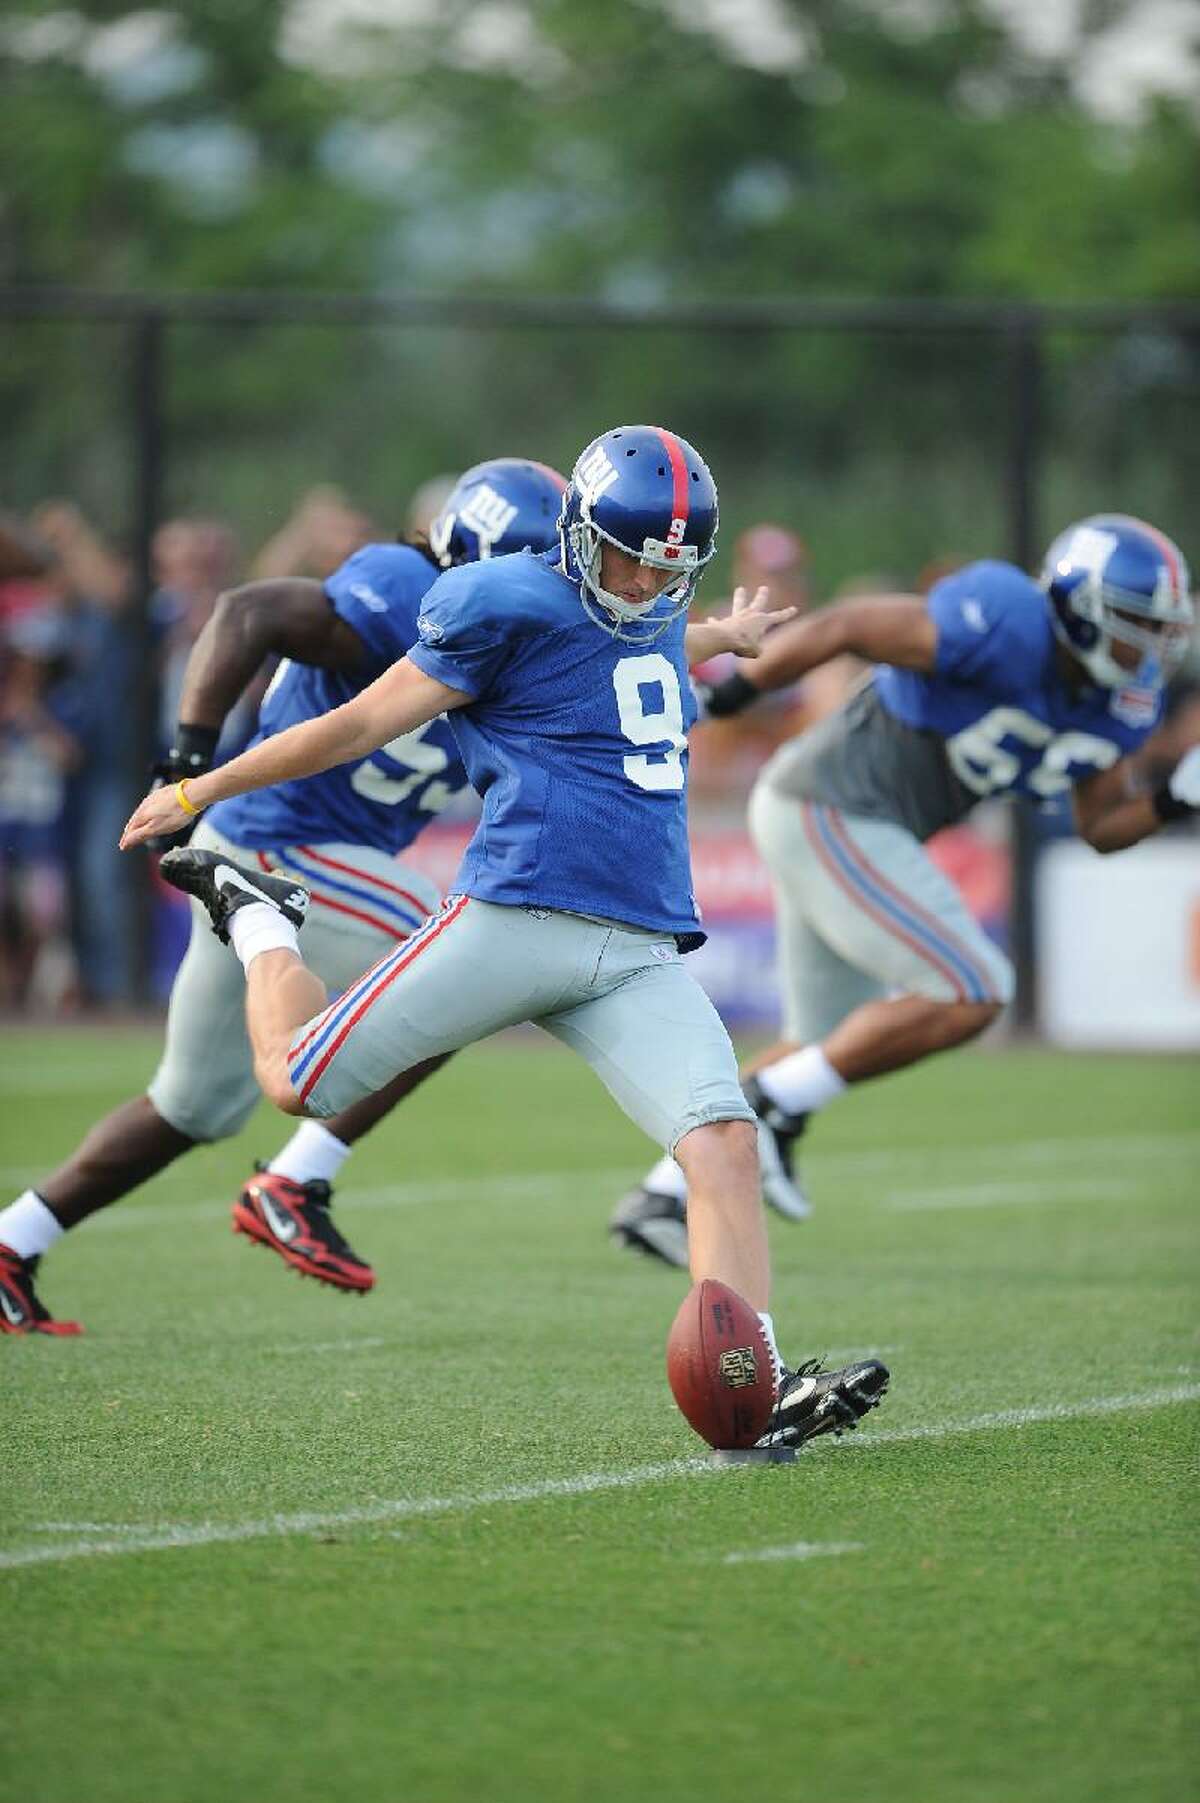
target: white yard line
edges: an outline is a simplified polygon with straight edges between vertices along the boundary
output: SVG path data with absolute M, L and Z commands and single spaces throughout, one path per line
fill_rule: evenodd
M 730 1565 L 764 1562 L 798 1561 L 827 1556 L 838 1556 L 867 1550 L 862 1543 L 815 1543 L 802 1541 L 786 1545 L 728 1552 L 722 1557 L 721 1564 Z
M 1019 1429 L 1051 1422 L 1100 1417 L 1193 1402 L 1200 1399 L 1200 1383 L 1190 1383 L 1146 1392 L 1090 1399 L 1082 1402 L 1054 1404 L 984 1413 L 963 1422 L 937 1423 L 900 1429 L 871 1431 L 853 1440 L 856 1449 L 871 1449 L 877 1446 L 906 1443 L 1000 1429 Z
M 1140 1187 L 1132 1181 L 1104 1178 L 1058 1178 L 1048 1174 L 992 1182 L 942 1187 L 931 1184 L 920 1189 L 889 1192 L 880 1197 L 881 1206 L 892 1210 L 910 1212 L 1079 1202 L 1116 1201 L 1131 1199 L 1140 1193 Z
M 108 1530 L 120 1537 L 108 1540 L 67 1541 L 57 1546 L 18 1547 L 0 1554 L 0 1570 L 99 1556 L 112 1556 L 321 1533 L 435 1515 L 471 1513 L 480 1509 L 633 1488 L 686 1477 L 730 1475 L 713 1469 L 705 1458 L 691 1458 L 615 1471 L 599 1472 L 473 1493 L 395 1499 L 349 1510 L 279 1514 L 261 1519 L 233 1523 L 155 1524 Z M 964 1420 L 881 1432 L 872 1428 L 844 1444 L 855 1451 L 911 1442 L 1166 1407 L 1200 1400 L 1200 1383 L 1131 1394 L 989 1413 Z
M 976 1144 L 924 1144 L 872 1149 L 823 1152 L 814 1142 L 810 1158 L 805 1144 L 805 1162 L 814 1172 L 841 1177 L 887 1174 L 913 1162 L 944 1173 L 986 1165 L 1000 1165 L 1005 1172 L 1024 1167 L 1079 1163 L 1104 1167 L 1126 1159 L 1179 1161 L 1200 1159 L 1200 1132 L 1183 1129 L 1153 1135 L 1069 1136 Z
M 373 1337 L 348 1338 L 319 1342 L 293 1341 L 268 1345 L 255 1349 L 255 1355 L 306 1356 L 313 1353 L 352 1351 L 377 1348 L 387 1345 L 401 1343 L 397 1338 Z

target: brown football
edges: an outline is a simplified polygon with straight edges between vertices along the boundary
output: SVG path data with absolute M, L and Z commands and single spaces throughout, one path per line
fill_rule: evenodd
M 716 1449 L 735 1449 L 753 1446 L 767 1429 L 775 1401 L 772 1359 L 758 1314 L 737 1292 L 711 1278 L 693 1285 L 675 1317 L 667 1342 L 667 1376 L 678 1407 L 698 1435 Z

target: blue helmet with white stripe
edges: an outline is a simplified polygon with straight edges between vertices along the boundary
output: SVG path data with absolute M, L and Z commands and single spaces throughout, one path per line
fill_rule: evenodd
M 651 641 L 688 607 L 703 569 L 715 553 L 718 512 L 717 487 L 705 462 L 688 442 L 661 426 L 620 426 L 594 439 L 579 456 L 566 489 L 559 523 L 564 569 L 580 586 L 581 600 L 590 617 L 613 636 L 637 644 Z M 647 567 L 677 575 L 650 600 L 638 601 L 605 590 L 599 577 L 605 542 Z
M 429 527 L 430 550 L 442 568 L 509 554 L 527 548 L 542 552 L 553 548 L 566 480 L 549 466 L 521 458 L 497 458 L 478 464 L 462 474 Z
M 1041 574 L 1056 634 L 1099 686 L 1119 688 L 1134 682 L 1159 688 L 1185 653 L 1194 616 L 1188 567 L 1176 543 L 1154 527 L 1129 515 L 1093 515 L 1067 528 L 1049 547 Z M 1113 651 L 1120 645 L 1138 654 L 1138 665 L 1122 664 Z

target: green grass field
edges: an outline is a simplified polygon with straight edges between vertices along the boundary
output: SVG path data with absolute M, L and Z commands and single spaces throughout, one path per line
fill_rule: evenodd
M 287 1126 L 264 1108 L 240 1141 L 202 1150 L 53 1250 L 41 1286 L 53 1311 L 85 1321 L 82 1340 L 0 1339 L 4 1750 L 0 1796 L 38 1803 L 368 1803 L 762 1796 L 815 1803 L 1176 1803 L 1195 1792 L 1195 1722 L 1198 1110 L 1196 1063 L 992 1051 L 949 1059 L 862 1091 L 821 1119 L 807 1162 L 820 1212 L 808 1225 L 773 1224 L 777 1321 L 788 1357 L 879 1350 L 893 1369 L 892 1395 L 857 1435 L 812 1445 L 789 1470 L 711 1472 L 667 1392 L 662 1346 L 685 1280 L 610 1250 L 603 1228 L 612 1202 L 648 1152 L 584 1068 L 557 1048 L 520 1038 L 467 1053 L 363 1146 L 345 1172 L 339 1219 L 380 1280 L 366 1301 L 325 1292 L 228 1232 L 228 1203 L 252 1156 L 274 1152 Z M 155 1060 L 152 1034 L 85 1031 L 10 1035 L 1 1043 L 6 1194 L 45 1174 L 100 1112 L 142 1085 Z

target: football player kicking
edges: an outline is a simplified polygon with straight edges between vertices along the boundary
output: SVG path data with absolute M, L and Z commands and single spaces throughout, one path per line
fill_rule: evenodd
M 330 1118 L 409 1070 L 517 1022 L 534 1021 L 586 1059 L 627 1114 L 678 1159 L 691 1185 L 691 1273 L 727 1282 L 758 1310 L 773 1351 L 766 1235 L 759 1195 L 755 1118 L 741 1091 L 733 1049 L 717 1013 L 680 958 L 703 940 L 692 890 L 686 816 L 686 732 L 695 715 L 686 669 L 722 639 L 721 625 L 684 626 L 687 606 L 715 546 L 718 495 L 706 465 L 690 445 L 663 428 L 636 426 L 606 432 L 580 455 L 564 498 L 558 549 L 468 565 L 440 576 L 423 600 L 415 646 L 372 685 L 334 711 L 275 736 L 219 769 L 146 797 L 122 837 L 125 847 L 182 826 L 192 810 L 358 758 L 446 713 L 484 810 L 454 887 L 436 916 L 331 1004 L 296 944 L 308 900 L 302 888 L 206 849 L 183 848 L 163 858 L 163 875 L 201 900 L 246 969 L 248 1024 L 260 1086 L 284 1112 Z M 771 1436 L 789 1444 L 853 1424 L 883 1397 L 888 1371 L 867 1359 L 836 1372 L 779 1369 L 779 1403 Z M 751 605 L 765 631 L 767 598 L 762 590 Z
M 764 1195 L 784 1215 L 800 1219 L 810 1208 L 792 1162 L 795 1144 L 813 1114 L 854 1085 L 973 1039 L 996 1018 L 1013 993 L 1013 971 L 922 847 L 931 834 L 961 819 L 981 798 L 1015 791 L 1038 802 L 1070 791 L 1079 832 L 1098 852 L 1118 852 L 1200 809 L 1200 745 L 1186 749 L 1159 788 L 1140 789 L 1131 756 L 1159 721 L 1165 680 L 1185 649 L 1193 615 L 1187 567 L 1174 542 L 1145 522 L 1115 514 L 1071 525 L 1051 546 L 1038 582 L 1007 562 L 977 562 L 940 581 L 928 595 L 855 600 L 785 629 L 747 675 L 734 675 L 711 691 L 709 712 L 726 715 L 834 657 L 850 652 L 879 666 L 840 711 L 782 747 L 761 772 L 750 801 L 750 831 L 771 875 L 777 909 L 784 1011 L 782 1040 L 755 1063 L 744 1088 L 758 1121 Z M 687 1172 L 666 1157 L 618 1205 L 611 1228 L 622 1243 L 675 1264 L 687 1263 Z
M 223 596 L 188 660 L 175 744 L 164 770 L 174 781 L 208 769 L 224 716 L 268 654 L 283 658 L 262 704 L 256 744 L 347 700 L 375 679 L 413 645 L 421 600 L 443 567 L 555 543 L 564 478 L 542 465 L 519 459 L 497 459 L 463 474 L 431 526 L 429 544 L 371 544 L 354 555 L 325 581 L 279 580 L 252 583 Z M 433 882 L 395 859 L 468 781 L 446 722 L 433 719 L 348 766 L 215 808 L 196 833 L 195 844 L 307 884 L 313 903 L 305 931 L 305 952 L 331 990 L 341 990 L 425 923 L 441 899 Z M 213 937 L 197 903 L 188 950 L 172 989 L 164 1055 L 147 1093 L 127 1102 L 94 1126 L 65 1165 L 0 1213 L 0 1330 L 76 1333 L 78 1325 L 50 1317 L 34 1289 L 37 1260 L 65 1231 L 120 1198 L 193 1146 L 238 1133 L 260 1098 L 244 1023 L 244 985 L 237 961 Z M 375 1282 L 371 1267 L 353 1252 L 330 1218 L 331 1182 L 353 1144 L 436 1066 L 432 1059 L 326 1124 L 304 1123 L 271 1164 L 246 1182 L 233 1209 L 237 1229 L 280 1253 L 295 1269 L 344 1290 L 366 1291 Z

